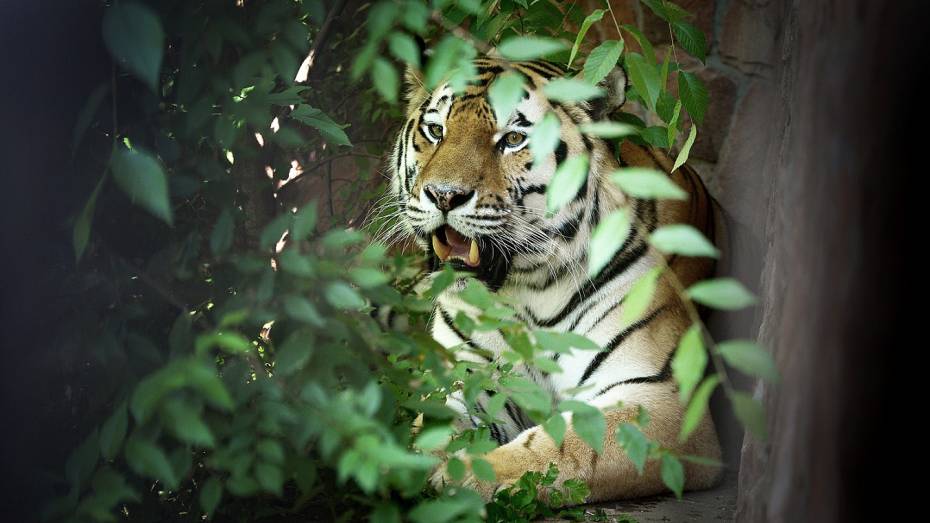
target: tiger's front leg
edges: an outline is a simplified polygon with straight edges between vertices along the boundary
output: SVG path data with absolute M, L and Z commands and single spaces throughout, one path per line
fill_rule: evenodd
M 704 457 L 719 461 L 720 450 L 713 424 L 708 414 L 685 443 L 677 441 L 684 412 L 670 383 L 627 385 L 613 397 L 609 405 L 592 403 L 604 412 L 607 426 L 603 452 L 599 455 L 576 434 L 571 423 L 570 415 L 566 415 L 567 429 L 563 443 L 558 446 L 540 425 L 526 430 L 515 439 L 484 456 L 494 469 L 496 476 L 496 483 L 478 481 L 470 474 L 464 481 L 465 485 L 476 489 L 487 501 L 492 498 L 497 490 L 512 485 L 527 471 L 545 472 L 552 462 L 558 467 L 559 474 L 554 486 L 558 488 L 568 479 L 576 478 L 585 481 L 591 492 L 587 502 L 600 501 L 654 495 L 667 490 L 661 478 L 659 460 L 648 460 L 641 476 L 633 463 L 615 440 L 615 431 L 622 423 L 635 421 L 640 404 L 648 410 L 651 420 L 642 430 L 648 439 L 680 454 Z M 719 467 L 684 462 L 685 472 L 685 490 L 713 487 L 720 475 Z M 615 407 L 617 398 L 624 403 L 622 407 Z

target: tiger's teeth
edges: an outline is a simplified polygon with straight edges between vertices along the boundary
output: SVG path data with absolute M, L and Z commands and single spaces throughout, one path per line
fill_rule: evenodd
M 480 259 L 479 254 L 479 250 L 478 245 L 475 239 L 472 239 L 470 248 L 469 257 L 469 264 L 473 266 L 478 266 Z
M 448 258 L 450 253 L 452 249 L 450 246 L 443 244 L 434 233 L 432 236 L 432 244 L 434 251 L 440 260 L 444 262 Z

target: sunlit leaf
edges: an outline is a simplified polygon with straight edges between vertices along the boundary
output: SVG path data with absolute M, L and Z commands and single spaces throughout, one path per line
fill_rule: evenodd
M 602 218 L 593 231 L 590 242 L 588 256 L 588 275 L 592 277 L 596 275 L 610 262 L 626 241 L 630 232 L 630 222 L 626 209 L 619 209 Z
M 580 124 L 579 128 L 583 134 L 605 138 L 618 138 L 635 135 L 637 134 L 637 129 L 634 125 L 611 121 L 598 121 Z
M 683 419 L 681 430 L 679 436 L 679 441 L 685 442 L 690 435 L 698 426 L 707 411 L 709 401 L 710 397 L 720 380 L 717 375 L 711 375 L 702 382 L 693 395 L 689 403 Z
M 690 129 L 689 134 L 676 159 L 672 171 L 676 170 L 687 162 L 690 152 L 695 140 L 697 133 L 696 125 L 692 125 Z
M 704 375 L 708 357 L 704 347 L 700 325 L 693 325 L 682 335 L 671 363 L 672 374 L 675 380 L 679 385 L 679 394 L 681 403 L 685 404 L 690 398 L 694 389 Z
M 684 486 L 684 469 L 680 461 L 673 455 L 667 453 L 662 455 L 661 462 L 661 477 L 665 485 L 680 499 L 682 495 Z
M 567 66 L 570 68 L 584 39 L 586 34 L 592 25 L 603 18 L 606 11 L 602 9 L 595 9 L 584 19 L 572 47 Z
M 771 354 L 756 343 L 746 340 L 730 340 L 717 344 L 717 350 L 729 365 L 749 375 L 761 378 L 771 382 L 778 382 L 779 374 Z
M 557 78 L 548 82 L 543 89 L 545 96 L 551 100 L 569 103 L 577 102 L 587 100 L 604 96 L 605 92 L 604 89 L 581 80 L 561 78 Z
M 529 146 L 533 155 L 533 162 L 539 162 L 545 161 L 555 150 L 560 140 L 560 121 L 558 117 L 555 113 L 550 111 L 546 113 L 542 120 L 534 126 L 529 138 L 530 142 Z
M 652 245 L 665 253 L 689 256 L 719 257 L 719 251 L 696 229 L 690 225 L 680 224 L 661 226 L 653 232 L 649 240 Z
M 604 438 L 606 430 L 606 421 L 603 412 L 599 409 L 593 406 L 583 402 L 574 400 L 564 400 L 559 405 L 559 410 L 563 412 L 572 412 L 572 416 L 571 421 L 574 432 L 593 449 L 599 454 L 603 452 Z
M 694 301 L 713 308 L 725 310 L 736 310 L 747 307 L 757 302 L 755 296 L 744 287 L 739 281 L 732 278 L 718 278 L 698 282 L 689 288 L 687 292 L 689 297 Z
M 611 180 L 615 183 L 627 194 L 635 198 L 646 199 L 667 199 L 682 200 L 687 199 L 688 194 L 671 180 L 670 176 L 664 172 L 649 168 L 637 167 L 627 167 L 618 170 L 611 174 Z
M 558 167 L 550 182 L 546 192 L 547 211 L 553 213 L 559 210 L 566 204 L 573 200 L 588 177 L 588 165 L 589 159 L 587 154 L 580 154 L 568 158 Z
M 525 60 L 531 60 L 544 57 L 566 49 L 567 45 L 563 41 L 545 37 L 527 36 L 515 36 L 502 41 L 498 48 L 501 55 L 508 59 L 520 61 Z
M 646 311 L 652 302 L 653 297 L 657 284 L 658 278 L 662 271 L 662 267 L 655 267 L 639 278 L 627 294 L 624 296 L 620 313 L 620 325 L 624 328 L 639 320 Z
M 637 426 L 631 423 L 622 423 L 616 430 L 615 437 L 617 441 L 624 450 L 636 468 L 638 473 L 642 474 L 651 446 L 649 441 Z
M 498 127 L 502 128 L 506 123 L 522 98 L 524 93 L 524 78 L 519 73 L 513 72 L 505 72 L 497 77 L 488 89 L 488 97 L 495 115 Z

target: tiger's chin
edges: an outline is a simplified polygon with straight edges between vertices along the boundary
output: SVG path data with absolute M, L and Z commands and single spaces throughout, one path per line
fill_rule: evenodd
M 485 237 L 479 236 L 470 238 L 448 225 L 443 225 L 433 231 L 429 234 L 430 240 L 429 262 L 431 271 L 440 271 L 444 265 L 448 265 L 458 272 L 470 273 L 477 279 L 487 285 L 490 290 L 495 291 L 501 287 L 506 279 L 510 265 L 510 259 L 507 254 L 497 247 Z

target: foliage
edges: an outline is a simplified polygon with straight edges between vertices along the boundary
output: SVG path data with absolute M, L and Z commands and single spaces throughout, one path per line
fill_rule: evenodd
M 429 86 L 445 79 L 464 86 L 473 72 L 469 60 L 490 43 L 514 59 L 546 57 L 583 70 L 582 76 L 554 81 L 545 92 L 554 99 L 593 99 L 604 93 L 594 84 L 621 61 L 632 83 L 627 97 L 647 108 L 652 126 L 631 113 L 586 127 L 585 132 L 610 139 L 630 139 L 670 148 L 686 115 L 699 124 L 708 103 L 706 88 L 667 54 L 662 62 L 636 27 L 616 25 L 630 40 L 605 41 L 584 57 L 586 29 L 602 18 L 615 19 L 609 5 L 587 14 L 548 0 L 385 0 L 357 5 L 336 1 L 122 0 L 105 3 L 101 37 L 113 59 L 113 71 L 90 96 L 74 130 L 75 161 L 87 178 L 87 196 L 75 205 L 73 243 L 77 266 L 72 282 L 83 294 L 68 330 L 103 369 L 83 442 L 73 452 L 43 516 L 46 520 L 105 521 L 148 513 L 179 520 L 207 518 L 255 521 L 327 512 L 344 520 L 370 515 L 373 521 L 525 520 L 552 515 L 580 517 L 581 511 L 559 508 L 583 501 L 587 487 L 575 480 L 554 489 L 556 470 L 529 473 L 486 505 L 468 488 L 427 489 L 427 476 L 441 456 L 466 453 L 477 477 L 494 476 L 480 456 L 496 447 L 486 426 L 453 433 L 446 395 L 461 389 L 472 414 L 489 425 L 510 398 L 558 442 L 565 436 L 564 412 L 573 412 L 577 433 L 600 452 L 606 431 L 603 413 L 574 400 L 554 404 L 546 391 L 512 371 L 519 362 L 558 373 L 552 353 L 600 349 L 579 335 L 529 330 L 504 300 L 472 281 L 461 295 L 481 313 L 453 319 L 460 330 L 500 329 L 510 346 L 501 360 L 487 365 L 457 361 L 456 354 L 474 347 L 443 348 L 425 334 L 432 299 L 457 277 L 449 268 L 429 282 L 416 257 L 388 252 L 355 228 L 379 190 L 374 172 L 388 142 L 386 131 L 399 114 L 401 67 L 423 68 Z M 721 363 L 770 380 L 778 377 L 767 353 L 748 342 L 711 343 L 692 308 L 694 325 L 673 364 L 690 420 L 701 415 L 716 384 L 723 384 L 738 413 L 757 434 L 765 432 L 761 406 L 729 384 Z M 648 460 L 659 460 L 664 481 L 679 496 L 683 485 L 681 458 L 647 440 L 638 428 L 649 422 L 644 411 L 636 422 L 622 425 L 613 436 L 641 469 Z M 680 47 L 703 61 L 706 43 L 682 9 L 664 0 L 642 2 L 669 24 Z M 706 305 L 726 309 L 749 305 L 753 297 L 733 280 L 716 280 L 678 291 Z M 613 177 L 623 190 L 642 198 L 680 198 L 662 175 L 623 169 Z M 691 255 L 716 254 L 696 230 L 668 227 L 653 234 L 652 242 L 664 252 Z M 619 210 L 592 244 L 591 263 L 602 265 L 619 247 L 630 220 Z M 587 157 L 561 165 L 548 200 L 554 210 L 579 188 Z M 546 119 L 532 134 L 534 155 L 550 154 L 558 141 L 558 120 Z M 523 79 L 510 76 L 491 89 L 496 111 L 514 104 Z M 409 328 L 386 328 L 372 317 L 372 303 L 386 307 Z M 639 282 L 630 301 L 648 305 L 658 271 Z M 340 189 L 331 167 L 343 159 L 357 174 Z M 476 412 L 473 401 L 482 390 L 497 393 L 485 412 Z M 291 191 L 307 180 L 318 184 L 313 202 Z M 696 132 L 694 125 L 675 163 L 684 163 Z M 419 54 L 418 37 L 436 45 L 428 60 Z M 670 73 L 678 73 L 680 100 L 667 90 Z M 452 457 L 448 472 L 461 478 L 467 465 Z M 414 439 L 410 426 L 421 413 L 424 426 Z M 717 374 L 701 381 L 709 358 Z M 342 200 L 349 213 L 337 214 L 333 198 Z

